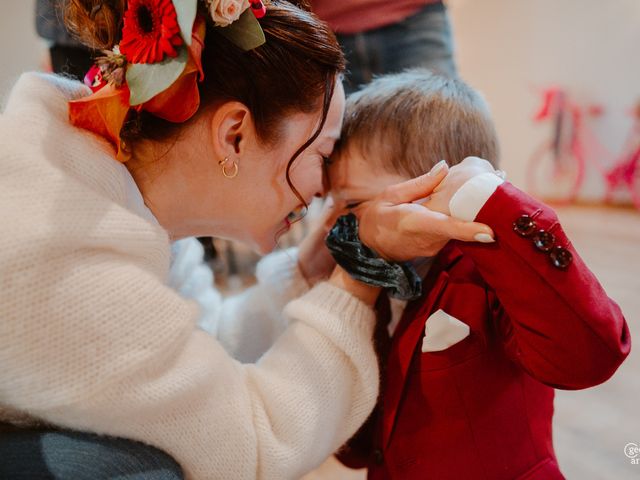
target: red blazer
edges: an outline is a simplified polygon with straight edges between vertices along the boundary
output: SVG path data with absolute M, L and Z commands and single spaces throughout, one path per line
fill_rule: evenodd
M 498 242 L 491 244 L 452 242 L 437 256 L 424 282 L 424 297 L 408 305 L 389 346 L 383 371 L 381 399 L 369 421 L 338 457 L 350 467 L 369 467 L 369 479 L 501 480 L 514 479 L 562 479 L 552 445 L 553 389 L 585 389 L 609 379 L 630 351 L 629 331 L 619 306 L 611 300 L 574 250 L 552 210 L 506 182 L 489 199 L 475 220 L 492 226 Z M 439 309 L 470 326 L 470 335 L 443 351 L 422 353 L 426 320 Z M 546 234 L 536 235 L 540 229 L 551 233 L 555 239 Z

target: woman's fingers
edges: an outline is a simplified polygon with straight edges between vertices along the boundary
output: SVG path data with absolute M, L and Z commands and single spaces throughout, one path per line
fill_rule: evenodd
M 404 182 L 388 187 L 385 191 L 383 195 L 384 200 L 396 205 L 402 203 L 409 203 L 429 196 L 433 191 L 444 179 L 448 172 L 448 164 L 443 160 L 435 165 L 429 173 L 420 176 Z
M 415 203 L 402 203 L 396 205 L 388 201 L 376 200 L 362 205 L 357 213 L 360 221 L 359 232 L 361 241 L 387 260 L 402 261 L 418 257 L 436 255 L 449 240 L 458 240 L 470 242 L 494 243 L 494 233 L 490 227 L 482 223 L 462 221 Z
M 494 234 L 491 228 L 485 224 L 474 222 L 467 222 L 450 217 L 446 216 L 439 219 L 441 232 L 449 238 L 469 242 L 491 243 L 495 242 Z
M 328 276 L 334 268 L 335 262 L 329 252 L 325 245 L 325 238 L 341 212 L 335 205 L 330 196 L 326 201 L 320 214 L 313 227 L 299 245 L 298 254 L 298 267 L 300 272 L 310 286 L 319 280 Z
M 321 212 L 318 219 L 318 225 L 322 225 L 325 230 L 329 230 L 335 223 L 338 217 L 344 213 L 341 209 L 337 208 L 333 198 L 330 196 L 328 196 L 324 204 Z

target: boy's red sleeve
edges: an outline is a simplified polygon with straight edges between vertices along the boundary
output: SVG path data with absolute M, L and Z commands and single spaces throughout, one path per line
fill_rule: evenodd
M 371 464 L 371 460 L 374 450 L 375 427 L 376 427 L 375 419 L 377 419 L 379 406 L 377 406 L 367 420 L 358 431 L 334 456 L 345 466 L 352 469 L 357 469 L 366 468 Z
M 535 378 L 555 388 L 576 389 L 591 387 L 608 380 L 629 353 L 631 343 L 628 327 L 619 306 L 608 297 L 601 285 L 576 252 L 563 230 L 553 210 L 505 181 L 490 197 L 474 220 L 488 225 L 495 231 L 496 243 L 488 244 L 457 242 L 458 247 L 472 259 L 483 278 L 490 287 L 490 297 L 499 330 L 503 335 L 506 349 L 510 356 Z M 553 237 L 539 233 L 540 229 L 550 233 Z M 523 237 L 518 231 L 532 234 Z M 551 252 L 544 251 L 552 245 Z

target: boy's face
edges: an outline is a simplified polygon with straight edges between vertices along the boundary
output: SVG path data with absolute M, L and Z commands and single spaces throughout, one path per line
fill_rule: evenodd
M 409 177 L 394 173 L 389 173 L 382 168 L 383 160 L 378 158 L 366 157 L 357 148 L 349 148 L 342 151 L 341 155 L 329 166 L 329 175 L 332 195 L 337 207 L 343 209 L 351 209 L 363 202 L 370 200 L 382 192 L 387 187 L 408 180 Z

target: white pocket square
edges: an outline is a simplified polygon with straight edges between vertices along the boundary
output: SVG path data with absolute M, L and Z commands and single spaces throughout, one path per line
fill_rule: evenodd
M 465 338 L 470 334 L 470 329 L 468 325 L 443 311 L 439 309 L 428 318 L 425 325 L 425 334 L 422 345 L 422 352 L 435 352 L 444 350 L 459 342 Z

